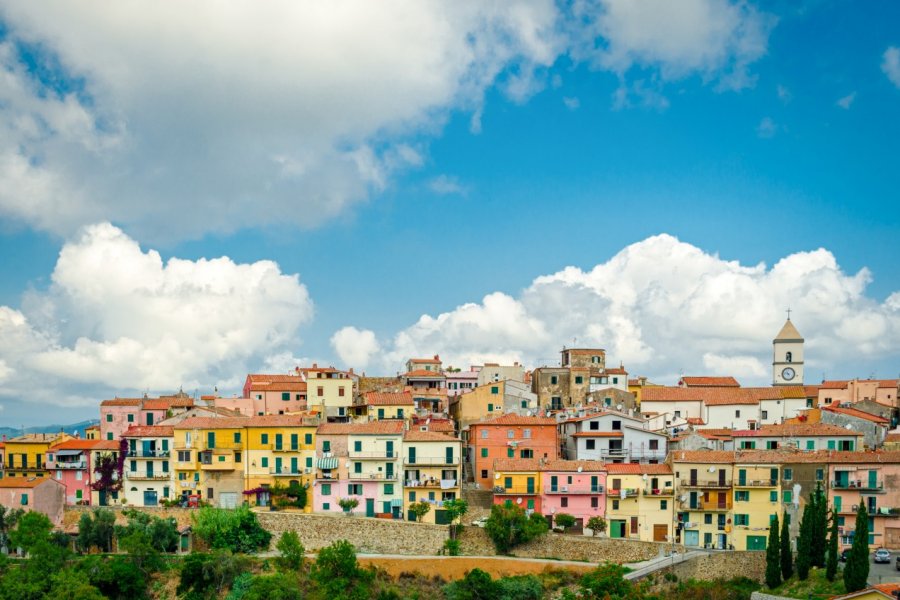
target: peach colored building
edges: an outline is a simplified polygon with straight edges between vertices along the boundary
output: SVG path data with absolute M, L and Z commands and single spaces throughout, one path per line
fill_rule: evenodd
M 250 399 L 251 403 L 245 403 L 234 407 L 247 416 L 255 416 L 275 414 L 290 414 L 307 410 L 307 382 L 298 374 L 288 375 L 266 374 L 248 374 L 243 389 L 243 399 Z
M 855 379 L 852 380 L 825 381 L 818 388 L 818 406 L 823 407 L 833 404 L 852 403 L 868 400 L 892 407 L 897 407 L 898 387 L 899 380 L 895 379 L 885 380 L 865 380 Z
M 183 393 L 171 396 L 162 396 L 158 398 L 116 398 L 102 401 L 100 408 L 100 438 L 104 440 L 118 440 L 129 427 L 136 426 L 151 426 L 176 413 L 187 411 L 195 405 L 192 398 Z
M 23 509 L 27 511 L 35 511 L 43 513 L 55 524 L 61 524 L 64 509 L 66 489 L 62 483 L 52 478 L 20 477 L 7 477 L 0 480 L 0 505 L 4 506 L 9 509 Z
M 542 467 L 542 496 L 541 503 L 544 515 L 550 516 L 561 513 L 570 514 L 576 518 L 576 528 L 582 528 L 592 516 L 604 517 L 606 513 L 606 499 L 607 471 L 604 464 L 596 461 L 549 460 Z
M 522 416 L 510 413 L 493 419 L 470 424 L 468 440 L 469 462 L 473 469 L 474 479 L 483 489 L 491 489 L 495 487 L 493 466 L 496 459 L 539 459 L 554 460 L 558 458 L 559 447 L 556 421 L 552 418 Z
M 90 505 L 92 495 L 91 484 L 94 480 L 93 458 L 92 450 L 108 448 L 111 442 L 98 440 L 71 439 L 51 445 L 47 455 L 47 467 L 51 476 L 65 486 L 65 504 L 70 505 Z M 112 442 L 118 449 L 118 443 Z
M 855 522 L 856 506 L 864 503 L 870 516 L 869 546 L 900 549 L 900 452 L 893 451 L 875 452 L 840 452 L 828 453 L 828 490 L 829 502 L 837 513 L 842 547 L 852 544 Z

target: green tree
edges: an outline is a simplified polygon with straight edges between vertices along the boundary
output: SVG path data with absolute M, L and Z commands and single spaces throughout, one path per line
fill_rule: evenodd
M 15 527 L 18 520 L 25 512 L 23 509 L 11 509 L 4 506 L 0 505 L 0 549 L 6 548 L 9 551 L 9 534 Z
M 560 527 L 564 530 L 574 526 L 576 522 L 575 517 L 569 514 L 564 513 L 560 513 L 554 516 L 554 521 L 556 526 Z
M 864 503 L 860 503 L 856 516 L 854 539 L 843 572 L 843 579 L 847 593 L 851 593 L 862 589 L 866 587 L 870 567 L 869 563 L 868 540 L 869 536 L 867 511 Z
M 284 573 L 276 573 L 271 575 L 256 576 L 252 580 L 249 588 L 244 595 L 242 600 L 301 600 L 303 597 L 297 576 Z
M 522 508 L 508 502 L 504 504 L 492 506 L 491 514 L 485 525 L 485 531 L 492 540 L 498 553 L 505 554 L 518 545 L 545 534 L 549 530 L 546 520 L 538 513 L 532 513 L 529 518 Z
M 450 523 L 450 535 L 451 539 L 456 539 L 463 517 L 468 513 L 468 503 L 462 499 L 454 499 L 444 502 L 443 507 L 446 513 Z
M 821 568 L 825 566 L 826 537 L 828 532 L 827 501 L 820 485 L 818 483 L 814 495 L 815 499 L 812 528 L 810 554 L 811 552 L 811 565 Z
M 100 590 L 91 584 L 87 575 L 85 573 L 69 568 L 52 575 L 51 580 L 50 590 L 45 597 L 48 600 L 104 600 L 104 597 Z
M 500 595 L 500 591 L 490 575 L 484 571 L 476 568 L 466 573 L 464 578 L 449 584 L 444 587 L 444 593 L 447 600 L 496 600 Z
M 79 532 L 76 541 L 76 545 L 81 552 L 86 552 L 95 547 L 102 552 L 108 552 L 112 551 L 112 545 L 115 529 L 115 514 L 109 509 L 98 509 L 91 512 L 86 512 L 81 515 L 78 526 Z
M 586 527 L 591 530 L 592 536 L 596 536 L 598 533 L 602 533 L 606 531 L 607 527 L 607 521 L 602 517 L 598 516 L 594 516 L 589 518 L 587 522 Z
M 276 563 L 282 570 L 291 571 L 297 571 L 302 567 L 303 563 L 305 550 L 296 531 L 288 531 L 283 533 L 276 545 L 276 549 L 280 552 L 280 556 L 276 558 Z
M 348 600 L 363 600 L 368 598 L 371 584 L 374 577 L 373 572 L 359 567 L 354 547 L 351 543 L 345 540 L 340 540 L 319 551 L 310 576 L 317 585 L 319 595 L 324 599 L 337 598 Z
M 838 546 L 839 542 L 838 525 L 838 516 L 832 509 L 831 525 L 826 558 L 826 577 L 828 581 L 833 581 L 836 577 L 838 566 Z
M 417 522 L 421 522 L 424 517 L 427 513 L 431 511 L 431 506 L 428 502 L 424 501 L 421 501 L 410 504 L 409 508 L 415 516 Z
M 787 581 L 793 574 L 793 558 L 790 541 L 789 521 L 786 515 L 782 525 L 780 539 L 780 565 L 782 580 Z
M 271 538 L 271 533 L 262 528 L 255 513 L 245 506 L 232 510 L 207 507 L 202 508 L 193 514 L 193 531 L 195 535 L 213 549 L 227 549 L 236 553 L 249 553 L 268 548 Z
M 613 563 L 602 563 L 595 569 L 584 575 L 580 583 L 581 587 L 581 594 L 580 598 L 589 599 L 636 600 L 643 597 L 637 588 L 629 581 L 624 578 L 626 571 L 624 566 Z
M 812 507 L 811 502 L 807 502 L 804 508 L 800 524 L 797 550 L 796 571 L 800 580 L 807 580 L 811 565 L 811 557 L 810 553 L 812 520 Z
M 50 533 L 53 528 L 52 523 L 47 516 L 42 513 L 35 511 L 29 511 L 19 518 L 16 528 L 9 534 L 10 542 L 13 548 L 22 548 L 26 553 L 31 553 L 43 544 L 49 545 L 50 541 Z
M 780 544 L 779 539 L 779 523 L 777 513 L 770 523 L 768 543 L 766 550 L 766 560 L 765 581 L 770 590 L 780 586 L 781 580 Z
M 100 556 L 89 556 L 81 559 L 77 564 L 77 569 L 87 575 L 92 585 L 98 588 L 105 597 L 115 600 L 136 600 L 146 598 L 147 592 L 148 578 L 140 569 L 135 566 L 129 557 L 121 556 L 104 557 Z
M 346 514 L 352 515 L 354 509 L 358 507 L 359 503 L 359 500 L 355 498 L 342 498 L 338 500 L 338 504 Z
M 148 533 L 145 530 L 137 529 L 132 531 L 123 537 L 119 538 L 119 549 L 127 553 L 131 563 L 148 577 L 154 572 L 160 570 L 163 564 L 160 555 L 159 550 L 155 548 Z
M 219 597 L 224 590 L 232 585 L 238 577 L 250 570 L 250 561 L 246 556 L 233 554 L 226 550 L 218 550 L 211 553 L 205 553 L 193 552 L 186 556 L 182 562 L 179 584 L 176 591 L 180 595 L 197 598 L 210 598 Z

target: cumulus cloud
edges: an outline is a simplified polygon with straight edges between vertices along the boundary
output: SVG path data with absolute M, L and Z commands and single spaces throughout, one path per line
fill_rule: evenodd
M 563 102 L 566 108 L 572 111 L 577 110 L 580 106 L 580 101 L 578 97 L 563 97 Z
M 351 326 L 347 326 L 335 332 L 330 341 L 332 347 L 344 364 L 363 369 L 367 367 L 372 359 L 380 350 L 380 346 L 373 331 L 369 330 L 361 330 Z
M 849 110 L 855 100 L 857 93 L 853 92 L 839 99 L 836 103 L 837 106 L 846 110 Z
M 6 36 L 0 43 L 0 205 L 0 216 L 68 236 L 83 225 L 105 220 L 124 224 L 142 240 L 168 240 L 273 223 L 314 226 L 380 193 L 398 172 L 422 166 L 431 140 L 454 111 L 471 111 L 470 131 L 481 132 L 485 99 L 492 87 L 520 103 L 549 83 L 548 70 L 562 54 L 620 74 L 623 93 L 636 96 L 636 105 L 666 106 L 659 83 L 695 74 L 724 88 L 737 89 L 752 84 L 749 65 L 764 54 L 773 19 L 746 3 L 727 0 L 652 1 L 582 0 L 562 5 L 549 0 L 512 0 L 500 3 L 390 1 L 383 3 L 347 0 L 340 9 L 288 0 L 267 1 L 264 10 L 250 0 L 230 2 L 227 10 L 208 0 L 180 3 L 139 3 L 134 0 L 82 6 L 59 0 L 3 4 L 0 10 Z M 628 80 L 631 66 L 658 72 Z M 41 68 L 29 69 L 21 53 L 23 46 Z
M 282 274 L 277 264 L 267 260 L 243 265 L 226 258 L 190 260 L 172 258 L 165 262 L 156 250 L 144 250 L 115 226 L 105 223 L 87 227 L 79 237 L 62 248 L 47 292 L 33 292 L 25 296 L 20 310 L 0 305 L 0 366 L 13 376 L 0 377 L 0 396 L 67 405 L 97 402 L 96 392 L 105 395 L 115 391 L 191 389 L 225 379 L 297 343 L 298 328 L 312 317 L 313 303 L 298 276 Z
M 792 100 L 793 96 L 789 89 L 783 85 L 779 84 L 776 89 L 776 93 L 779 100 L 785 104 L 788 104 Z
M 871 275 L 865 268 L 854 274 L 845 273 L 826 249 L 790 254 L 771 267 L 728 261 L 668 235 L 658 235 L 628 246 L 608 260 L 586 271 L 573 267 L 535 278 L 530 286 L 516 296 L 498 292 L 435 317 L 426 315 L 394 336 L 384 356 L 386 370 L 412 356 L 439 353 L 448 364 L 461 365 L 518 360 L 528 365 L 555 364 L 562 345 L 607 348 L 610 363 L 624 362 L 630 371 L 673 380 L 679 372 L 731 374 L 750 382 L 764 383 L 768 378 L 772 340 L 783 323 L 785 306 L 794 308 L 794 322 L 807 339 L 807 364 L 829 365 L 847 360 L 846 348 L 852 348 L 853 358 L 881 358 L 900 354 L 900 291 L 880 303 L 865 294 Z
M 900 88 L 900 48 L 891 46 L 884 52 L 881 66 L 882 70 L 888 78 L 896 87 Z
M 442 174 L 429 181 L 428 186 L 431 191 L 439 195 L 460 195 L 466 193 L 466 189 L 459 181 L 457 177 Z
M 766 139 L 773 137 L 777 134 L 779 127 L 771 117 L 764 117 L 757 126 L 756 131 L 758 137 Z

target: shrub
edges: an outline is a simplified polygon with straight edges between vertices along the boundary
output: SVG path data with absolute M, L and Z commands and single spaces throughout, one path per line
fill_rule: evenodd
M 493 506 L 489 517 L 485 525 L 485 531 L 492 540 L 498 553 L 505 554 L 518 545 L 545 534 L 548 529 L 547 521 L 538 513 L 532 513 L 529 518 L 522 508 L 507 502 L 506 504 Z
M 250 564 L 246 557 L 232 554 L 226 551 L 219 551 L 212 553 L 202 553 L 192 552 L 183 560 L 177 594 L 190 594 L 197 598 L 208 598 L 217 597 L 237 579 L 239 575 L 249 570 Z
M 326 598 L 340 598 L 348 600 L 362 600 L 368 598 L 370 585 L 374 577 L 372 572 L 359 567 L 353 545 L 345 540 L 340 540 L 329 546 L 319 550 L 312 572 L 312 579 L 317 584 L 320 594 Z
M 205 507 L 200 509 L 193 515 L 194 525 L 194 534 L 206 543 L 213 549 L 226 549 L 236 553 L 249 553 L 268 548 L 272 534 L 261 527 L 256 516 L 248 507 L 243 506 L 233 510 Z
M 598 533 L 602 533 L 606 531 L 607 527 L 607 521 L 603 517 L 597 516 L 593 516 L 587 521 L 586 527 L 592 531 L 592 536 L 596 536 Z
M 409 508 L 415 516 L 417 522 L 421 522 L 424 517 L 427 513 L 431 511 L 431 506 L 428 502 L 424 501 L 414 503 L 410 504 Z
M 557 526 L 562 528 L 565 530 L 575 525 L 576 521 L 575 517 L 569 514 L 564 513 L 560 513 L 555 516 L 554 521 Z
M 443 549 L 443 553 L 450 556 L 458 556 L 460 553 L 460 544 L 459 540 L 453 539 L 448 539 L 444 541 Z
M 444 594 L 448 600 L 496 600 L 499 596 L 500 590 L 489 574 L 477 568 L 468 572 L 463 579 L 452 582 L 444 587 Z
M 297 571 L 302 567 L 305 549 L 300 541 L 298 534 L 294 531 L 287 531 L 281 537 L 277 543 L 275 548 L 279 551 L 280 556 L 276 558 L 276 563 L 280 569 L 285 570 Z
M 252 579 L 249 587 L 241 600 L 301 600 L 303 596 L 296 576 L 283 573 L 275 573 L 277 574 L 257 576 Z
M 355 498 L 343 498 L 338 500 L 338 504 L 343 510 L 345 512 L 352 515 L 353 511 L 359 504 L 359 500 Z
M 633 584 L 624 578 L 627 569 L 620 565 L 612 563 L 603 563 L 592 571 L 584 575 L 581 581 L 582 598 L 607 598 L 629 600 L 641 598 L 641 594 Z

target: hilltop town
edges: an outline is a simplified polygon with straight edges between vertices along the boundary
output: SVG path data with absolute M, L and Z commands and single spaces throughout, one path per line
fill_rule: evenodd
M 864 503 L 871 518 L 869 546 L 900 547 L 900 434 L 891 431 L 897 425 L 898 381 L 861 379 L 805 383 L 804 339 L 789 318 L 773 340 L 772 386 L 747 388 L 729 376 L 684 376 L 672 386 L 630 376 L 624 365 L 611 366 L 600 348 L 562 348 L 559 364 L 526 370 L 523 365 L 484 364 L 464 370 L 445 367 L 439 356 L 409 359 L 398 377 L 375 377 L 315 364 L 284 374 L 248 374 L 240 396 L 190 395 L 107 399 L 99 402 L 99 425 L 88 428 L 84 438 L 67 434 L 29 434 L 4 440 L 0 447 L 0 504 L 42 512 L 61 525 L 67 506 L 269 507 L 282 501 L 286 490 L 303 488 L 305 513 L 341 514 L 354 508 L 365 518 L 450 523 L 445 502 L 474 497 L 495 504 L 511 503 L 546 517 L 551 527 L 560 513 L 574 517 L 573 531 L 591 535 L 587 522 L 600 516 L 609 538 L 664 542 L 705 549 L 764 550 L 770 522 L 777 516 L 795 531 L 810 494 L 821 488 L 838 517 L 842 547 L 853 543 L 853 514 Z M 429 505 L 423 516 L 415 511 L 421 502 Z

